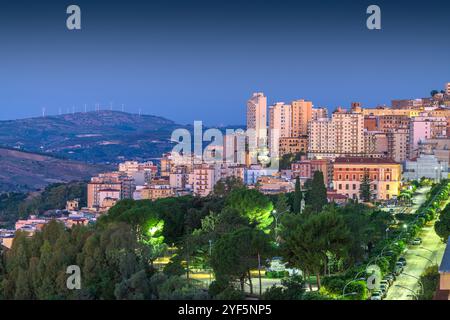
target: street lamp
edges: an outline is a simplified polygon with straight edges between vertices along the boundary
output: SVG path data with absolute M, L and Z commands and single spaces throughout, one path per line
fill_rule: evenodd
M 419 277 L 406 273 L 404 273 L 402 274 L 413 278 L 417 280 L 421 287 L 421 291 L 423 295 L 424 292 L 424 287 L 422 282 Z
M 344 294 L 340 296 L 338 296 L 338 299 L 342 298 L 346 296 L 350 296 L 350 295 L 354 296 L 358 294 L 357 292 L 353 292 L 345 294 Z
M 209 240 L 209 253 L 210 259 L 211 261 L 212 249 L 212 240 Z M 212 269 L 210 266 L 210 285 L 212 282 Z
M 342 294 L 341 296 L 345 296 L 345 294 L 346 296 L 345 291 L 348 285 L 354 282 L 360 281 L 364 281 L 367 279 L 363 278 L 357 278 L 359 279 L 354 279 L 350 281 L 345 285 L 343 289 Z
M 411 289 L 404 286 L 403 286 L 396 284 L 395 286 L 400 288 L 405 289 L 411 292 L 415 298 L 417 301 L 418 299 L 416 292 Z
M 427 251 L 433 254 L 435 253 L 435 252 L 422 246 L 418 248 L 421 249 L 422 249 Z M 435 255 L 435 261 L 434 261 L 436 265 L 438 265 L 437 258 Z
M 278 222 L 278 218 L 277 211 L 275 210 L 273 210 L 272 213 L 275 219 L 275 241 L 277 241 L 277 236 Z
M 433 261 L 430 259 L 421 255 L 417 254 L 414 255 L 417 256 L 427 260 L 431 263 L 433 264 Z

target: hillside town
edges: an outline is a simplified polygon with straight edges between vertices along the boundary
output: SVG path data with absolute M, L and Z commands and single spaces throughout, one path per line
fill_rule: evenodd
M 355 202 L 370 203 L 384 209 L 397 205 L 402 196 L 402 189 L 411 188 L 411 182 L 426 180 L 438 185 L 449 178 L 450 146 L 450 82 L 441 92 L 433 91 L 430 98 L 402 100 L 393 100 L 391 105 L 366 108 L 354 101 L 348 108 L 338 107 L 330 116 L 327 108 L 314 106 L 312 101 L 298 100 L 288 103 L 278 102 L 268 107 L 266 95 L 255 92 L 246 104 L 247 132 L 242 130 L 224 136 L 222 145 L 205 148 L 215 156 L 210 160 L 189 152 L 180 153 L 174 151 L 163 154 L 159 161 L 140 162 L 131 160 L 120 163 L 115 171 L 105 172 L 92 177 L 87 183 L 87 202 L 85 207 L 81 207 L 78 199 L 69 199 L 64 209 L 55 209 L 50 216 L 31 216 L 16 221 L 14 229 L 0 229 L 1 246 L 11 249 L 17 231 L 32 236 L 52 220 L 62 222 L 66 228 L 81 225 L 95 224 L 98 218 L 104 215 L 120 201 L 126 199 L 156 201 L 160 199 L 188 196 L 204 198 L 213 194 L 218 184 L 229 179 L 240 181 L 249 189 L 255 189 L 268 196 L 292 193 L 298 188 L 308 189 L 317 172 L 321 172 L 328 202 L 340 206 Z M 272 163 L 262 160 L 261 154 L 270 158 Z M 448 251 L 444 259 L 448 259 Z
M 224 136 L 223 161 L 197 162 L 193 154 L 183 155 L 167 153 L 162 156 L 158 165 L 152 162 L 139 163 L 135 161 L 127 161 L 119 165 L 117 171 L 104 173 L 92 178 L 88 185 L 88 209 L 104 213 L 119 200 L 127 198 L 138 200 L 145 199 L 153 200 L 190 194 L 202 197 L 210 195 L 218 181 L 231 177 L 238 178 L 251 188 L 256 188 L 265 194 L 275 194 L 293 192 L 296 178 L 300 180 L 302 186 L 313 177 L 315 170 L 323 173 L 329 201 L 345 202 L 349 199 L 360 200 L 360 188 L 364 174 L 369 174 L 372 199 L 378 201 L 394 201 L 398 198 L 402 182 L 417 180 L 425 178 L 437 181 L 448 178 L 450 155 L 450 82 L 443 91 L 430 98 L 403 100 L 392 100 L 392 107 L 363 108 L 360 103 L 352 103 L 348 110 L 340 107 L 329 116 L 327 108 L 314 108 L 312 101 L 298 100 L 287 104 L 280 102 L 268 107 L 266 98 L 263 93 L 255 93 L 247 103 L 247 130 L 252 129 L 256 132 L 256 140 L 268 144 L 270 153 L 281 159 L 298 154 L 298 159 L 291 160 L 286 168 L 275 168 L 261 165 L 256 157 L 249 157 L 249 151 L 238 147 L 242 144 L 247 144 L 250 137 L 239 133 Z
M 329 202 L 344 203 L 349 199 L 360 200 L 361 183 L 365 174 L 369 175 L 372 199 L 381 202 L 394 201 L 398 198 L 402 182 L 427 178 L 437 182 L 448 177 L 450 157 L 450 83 L 440 92 L 432 92 L 433 97 L 417 99 L 393 100 L 391 107 L 364 108 L 359 102 L 353 102 L 349 109 L 338 107 L 330 116 L 327 108 L 314 106 L 312 101 L 298 100 L 289 103 L 279 102 L 267 107 L 267 97 L 262 93 L 254 93 L 247 103 L 247 130 L 254 130 L 257 142 L 268 146 L 269 153 L 281 159 L 293 155 L 299 155 L 298 160 L 290 161 L 289 167 L 279 169 L 262 165 L 255 157 L 250 157 L 248 147 L 250 136 L 240 133 L 224 136 L 223 161 L 197 162 L 194 154 L 184 155 L 164 153 L 158 163 L 149 162 L 126 161 L 118 165 L 117 171 L 103 173 L 91 178 L 87 186 L 87 208 L 79 208 L 76 198 L 68 202 L 64 218 L 59 218 L 69 227 L 75 223 L 95 222 L 95 217 L 106 212 L 121 199 L 150 200 L 187 195 L 204 197 L 212 193 L 217 182 L 230 177 L 238 178 L 251 188 L 256 188 L 265 194 L 292 193 L 297 177 L 303 187 L 316 171 L 322 172 Z M 17 221 L 15 229 L 33 232 L 47 221 L 33 216 L 26 220 Z M 9 246 L 15 230 L 0 230 L 0 235 L 4 245 Z M 239 148 L 242 144 L 248 148 Z

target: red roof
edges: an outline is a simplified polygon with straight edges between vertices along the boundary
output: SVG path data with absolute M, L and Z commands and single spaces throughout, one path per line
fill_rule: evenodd
M 356 164 L 399 164 L 392 159 L 384 158 L 377 158 L 357 157 L 342 157 L 340 158 L 336 158 L 335 161 L 336 164 L 343 164 L 347 163 Z

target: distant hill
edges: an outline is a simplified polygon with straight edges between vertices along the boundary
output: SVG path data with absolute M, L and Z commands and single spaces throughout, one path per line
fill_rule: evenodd
M 5 121 L 0 121 L 0 146 L 4 146 L 17 149 L 48 154 L 69 159 L 91 163 L 116 163 L 126 159 L 144 160 L 159 157 L 171 148 L 170 137 L 173 130 L 182 127 L 172 121 L 156 116 L 131 114 L 122 112 L 101 110 L 94 112 L 67 114 L 63 115 Z
M 0 148 L 0 193 L 5 192 L 26 192 L 41 189 L 49 184 L 59 182 L 81 181 L 89 179 L 92 176 L 109 168 L 103 165 L 91 165 L 74 161 L 60 159 L 44 155 L 36 154 L 8 149 Z

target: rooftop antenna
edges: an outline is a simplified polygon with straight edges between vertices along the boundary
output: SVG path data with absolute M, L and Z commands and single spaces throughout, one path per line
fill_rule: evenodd
M 59 115 L 63 114 L 62 113 L 61 106 L 59 109 Z
M 121 109 L 123 113 L 124 111 L 124 104 L 122 104 Z
M 46 108 L 44 106 L 42 109 L 42 117 L 45 117 Z
M 84 112 L 87 113 L 87 104 L 84 104 Z
M 139 116 L 141 116 L 141 111 L 142 111 L 140 107 L 139 109 Z
M 75 112 L 75 106 L 72 106 L 72 114 L 76 113 Z
M 113 108 L 113 102 L 110 102 L 110 109 L 112 112 Z

